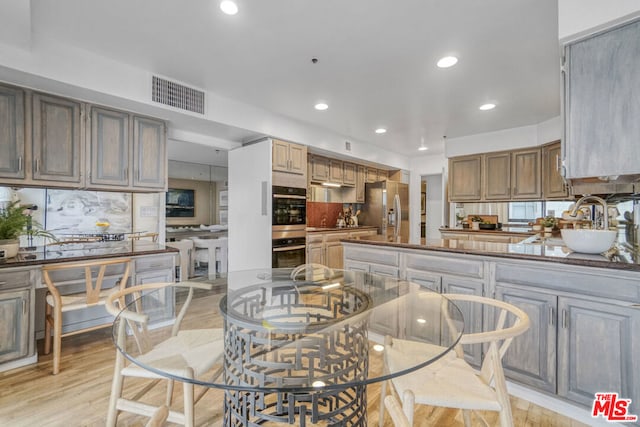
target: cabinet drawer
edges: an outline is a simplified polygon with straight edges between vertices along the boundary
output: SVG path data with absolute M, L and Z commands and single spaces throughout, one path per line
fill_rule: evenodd
M 29 275 L 29 271 L 19 271 L 15 272 L 0 272 L 0 290 L 12 289 L 26 287 L 30 285 Z
M 135 260 L 135 271 L 137 272 L 153 270 L 169 268 L 173 268 L 174 264 L 174 256 L 161 256 L 159 257 L 149 257 L 139 258 Z
M 306 239 L 307 244 L 314 243 L 322 243 L 324 238 L 324 234 L 322 233 L 308 233 Z
M 484 278 L 484 263 L 480 261 L 457 259 L 450 257 L 440 257 L 424 255 L 407 254 L 406 258 L 407 268 L 418 270 L 444 273 L 448 273 L 456 275 L 477 278 Z
M 392 266 L 398 267 L 399 263 L 399 254 L 394 251 L 378 251 L 359 249 L 355 249 L 351 246 L 345 253 L 345 259 Z
M 327 233 L 325 239 L 326 242 L 332 242 L 339 241 L 348 237 L 348 233 Z

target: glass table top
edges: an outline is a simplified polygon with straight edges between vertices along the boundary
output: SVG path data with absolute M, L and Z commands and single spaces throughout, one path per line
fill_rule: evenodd
M 302 272 L 292 279 L 292 269 L 265 269 L 228 273 L 226 289 L 189 289 L 189 281 L 144 291 L 127 302 L 125 311 L 143 314 L 141 326 L 119 314 L 114 321 L 113 338 L 119 350 L 134 364 L 162 376 L 215 388 L 264 392 L 313 392 L 359 386 L 410 373 L 435 361 L 452 349 L 459 340 L 464 328 L 463 317 L 457 306 L 439 294 L 416 284 L 390 277 L 357 271 L 327 270 Z M 402 343 L 403 362 L 385 367 L 384 356 L 391 341 Z M 177 362 L 197 366 L 194 378 L 175 368 Z

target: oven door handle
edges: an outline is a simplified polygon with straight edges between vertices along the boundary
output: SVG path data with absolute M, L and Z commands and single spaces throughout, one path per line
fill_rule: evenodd
M 306 245 L 300 245 L 296 246 L 289 246 L 283 247 L 273 248 L 273 252 L 281 252 L 295 250 L 305 249 L 306 247 Z
M 292 195 L 274 194 L 273 195 L 274 198 L 289 199 L 293 199 L 306 200 L 306 196 Z

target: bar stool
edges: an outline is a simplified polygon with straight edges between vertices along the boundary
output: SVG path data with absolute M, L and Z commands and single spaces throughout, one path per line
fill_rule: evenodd
M 64 333 L 62 331 L 63 313 L 80 310 L 99 305 L 103 305 L 111 292 L 125 288 L 130 274 L 130 258 L 120 258 L 118 259 L 106 259 L 73 263 L 55 264 L 46 265 L 42 267 L 42 275 L 48 290 L 45 300 L 45 337 L 44 354 L 49 354 L 51 350 L 51 331 L 53 327 L 53 375 L 57 374 L 59 370 L 61 349 L 61 341 L 63 337 L 111 326 L 112 322 L 111 317 L 107 322 Z M 108 289 L 102 289 L 104 282 L 107 267 L 115 268 L 119 266 L 125 269 L 112 288 Z M 78 284 L 84 278 L 84 292 L 62 294 L 59 288 L 67 285 Z M 58 272 L 60 279 L 57 285 L 51 277 L 51 272 Z

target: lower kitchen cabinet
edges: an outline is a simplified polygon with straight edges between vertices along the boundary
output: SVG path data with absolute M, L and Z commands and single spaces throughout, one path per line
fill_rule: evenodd
M 30 336 L 29 319 L 31 295 L 31 289 L 20 289 L 16 290 L 0 291 L 0 363 L 6 362 L 28 356 Z
M 557 298 L 553 295 L 529 289 L 523 289 L 500 285 L 496 285 L 496 298 L 519 307 L 528 315 L 531 323 L 530 329 L 512 342 L 502 361 L 506 376 L 517 381 L 554 394 L 556 390 L 556 350 Z
M 378 233 L 375 229 L 367 229 L 363 230 L 355 230 L 346 232 L 338 231 L 309 233 L 307 236 L 306 263 L 315 263 L 325 265 L 331 268 L 340 269 L 344 269 L 344 263 L 343 246 L 341 240 L 354 237 L 368 235 L 374 235 Z
M 8 269 L 0 272 L 0 364 L 13 362 L 15 367 L 20 366 L 19 360 L 35 355 L 35 344 L 33 328 L 34 320 L 33 316 L 34 288 L 32 281 L 32 273 L 28 270 L 19 270 Z
M 632 399 L 631 413 L 640 414 L 640 371 L 637 366 L 640 349 L 640 308 L 628 304 L 620 305 L 575 298 L 560 297 L 558 301 L 559 313 L 558 336 L 558 395 L 586 405 L 592 405 L 595 392 L 618 392 L 621 398 Z
M 150 283 L 170 283 L 174 281 L 174 267 L 175 257 L 172 255 L 161 255 L 157 256 L 152 256 L 136 259 L 135 263 L 135 284 L 140 285 Z M 154 304 L 155 308 L 153 310 L 149 307 L 143 307 L 144 311 L 149 317 L 149 323 L 152 324 L 173 319 L 175 308 L 175 288 L 167 288 L 159 291 L 150 291 L 161 300 L 158 304 Z

